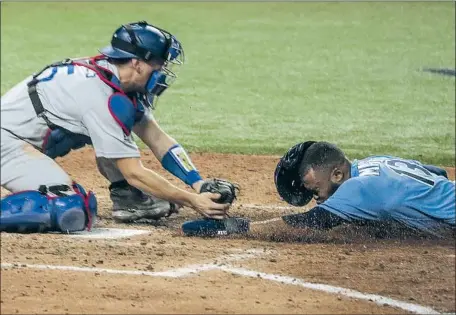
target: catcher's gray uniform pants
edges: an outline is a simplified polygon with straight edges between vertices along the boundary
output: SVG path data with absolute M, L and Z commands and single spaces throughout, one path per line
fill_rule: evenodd
M 71 186 L 72 180 L 68 174 L 52 159 L 34 148 L 31 144 L 19 139 L 5 130 L 1 129 L 1 186 L 14 193 L 23 190 L 37 190 L 40 185 L 50 186 L 57 185 L 67 185 Z M 97 157 L 97 165 L 101 174 L 111 182 L 120 181 L 125 179 L 117 167 L 114 160 L 101 157 Z
M 124 177 L 118 168 L 114 159 L 110 159 L 102 157 L 97 157 L 96 160 L 97 166 L 101 174 L 111 183 L 124 180 Z
M 23 190 L 37 190 L 40 185 L 52 186 L 55 185 L 67 185 L 71 186 L 72 180 L 64 170 L 52 159 L 37 150 L 30 144 L 17 138 L 5 130 L 1 129 L 1 173 L 1 186 L 14 193 Z

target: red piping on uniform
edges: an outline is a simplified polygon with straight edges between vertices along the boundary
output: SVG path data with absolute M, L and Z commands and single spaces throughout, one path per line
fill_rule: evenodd
M 125 94 L 119 93 L 114 93 L 109 97 L 108 102 L 108 108 L 111 114 L 114 119 L 121 127 L 127 136 L 131 135 L 130 134 L 130 132 L 128 129 L 123 123 L 123 122 L 119 120 L 117 116 L 113 113 L 111 106 L 111 99 L 114 95 L 119 94 L 122 96 L 125 96 Z
M 106 59 L 106 56 L 102 54 L 100 54 L 95 56 L 89 59 L 92 59 L 90 60 L 96 61 L 104 59 Z
M 102 80 L 104 82 L 108 84 L 112 87 L 114 85 L 118 91 L 126 95 L 125 92 L 111 82 L 106 80 L 100 73 L 95 70 L 94 70 L 97 74 Z M 89 59 L 89 60 L 95 64 L 96 64 L 97 61 L 105 59 L 105 56 L 103 55 L 98 55 Z M 100 66 L 98 65 L 95 66 L 101 68 L 105 71 L 111 74 L 112 75 L 114 75 L 114 73 L 108 69 Z M 136 98 L 132 98 L 134 99 L 131 99 L 136 110 L 137 108 L 137 103 Z
M 52 130 L 49 128 L 46 133 L 45 138 L 44 136 L 42 147 L 42 151 L 44 152 L 49 139 L 50 133 L 51 135 Z
M 131 132 L 127 128 L 113 113 L 110 104 L 111 97 L 117 94 L 128 97 L 124 91 L 121 88 L 105 78 L 96 67 L 98 67 L 108 72 L 114 76 L 113 72 L 105 68 L 98 65 L 95 67 L 90 65 L 73 61 L 72 63 L 75 65 L 85 67 L 95 72 L 100 79 L 106 84 L 118 92 L 116 92 L 111 95 L 108 100 L 108 108 L 115 121 L 119 124 L 128 137 Z M 101 59 L 105 56 L 99 55 L 89 59 L 96 65 L 96 61 Z M 135 109 L 137 108 L 137 104 L 135 99 L 133 99 L 132 103 Z
M 124 95 L 126 95 L 124 91 L 118 86 L 114 84 L 105 78 L 96 67 L 86 64 L 78 62 L 73 61 L 72 63 L 75 65 L 85 67 L 95 72 L 100 79 L 101 80 L 106 84 L 118 92 Z M 101 68 L 111 74 L 114 74 L 109 70 L 107 69 L 97 65 L 97 67 Z M 91 59 L 92 61 L 96 61 L 96 57 Z
M 105 57 L 104 55 L 98 55 L 94 57 L 89 60 L 95 64 L 98 60 L 102 60 L 106 58 Z M 108 69 L 100 66 L 99 65 L 95 65 L 100 68 L 101 68 L 107 72 L 114 76 L 114 73 Z M 132 98 L 131 100 L 135 108 L 136 109 L 137 109 L 137 105 L 136 98 Z M 126 95 L 126 93 L 122 90 L 119 91 Z
M 73 188 L 77 195 L 78 195 L 83 199 L 86 215 L 87 213 L 88 220 L 87 229 L 90 233 L 91 230 L 92 224 L 92 216 L 90 212 L 89 203 L 89 199 L 88 195 L 86 196 L 81 192 L 77 186 L 73 182 Z

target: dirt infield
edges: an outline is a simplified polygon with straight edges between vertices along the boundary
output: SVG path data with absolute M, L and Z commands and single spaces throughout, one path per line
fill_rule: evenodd
M 146 229 L 147 234 L 117 239 L 97 239 L 79 238 L 56 234 L 39 235 L 1 234 L 1 313 L 79 314 L 172 313 L 327 313 L 361 314 L 451 312 L 455 312 L 455 244 L 454 235 L 443 241 L 409 233 L 394 238 L 385 236 L 380 231 L 343 226 L 328 233 L 316 233 L 284 227 L 280 221 L 252 225 L 252 233 L 245 237 L 217 238 L 212 239 L 190 238 L 181 235 L 179 228 L 184 221 L 198 217 L 189 209 L 185 209 L 179 214 L 154 224 L 123 225 L 114 223 L 110 217 L 110 203 L 107 191 L 108 183 L 96 170 L 93 152 L 88 148 L 71 154 L 58 162 L 83 186 L 94 190 L 98 197 L 100 206 L 98 228 Z M 241 194 L 232 210 L 233 214 L 245 216 L 256 222 L 303 210 L 290 207 L 279 199 L 275 191 L 272 174 L 279 157 L 214 154 L 191 154 L 192 158 L 204 177 L 222 177 L 238 182 L 241 186 Z M 151 153 L 143 152 L 144 164 L 181 187 L 181 183 L 162 169 Z M 454 179 L 454 169 L 448 169 L 450 176 Z

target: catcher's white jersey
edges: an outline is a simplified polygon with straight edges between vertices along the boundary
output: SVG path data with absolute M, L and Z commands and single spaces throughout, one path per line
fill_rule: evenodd
M 117 158 L 140 157 L 140 153 L 131 135 L 127 136 L 111 114 L 108 105 L 109 98 L 113 94 L 113 90 L 97 76 L 95 72 L 85 67 L 69 65 L 70 66 L 49 68 L 37 78 L 41 80 L 37 86 L 37 92 L 46 111 L 46 115 L 51 122 L 72 132 L 85 135 L 90 137 L 97 157 L 101 157 L 110 159 Z M 61 184 L 68 182 L 69 178 L 63 170 L 50 158 L 34 149 L 31 145 L 41 148 L 49 128 L 43 118 L 37 117 L 28 93 L 27 83 L 33 78 L 29 76 L 1 97 L 1 184 L 10 190 L 37 189 L 40 184 Z M 97 64 L 111 71 L 118 78 L 117 68 L 106 61 L 102 60 Z M 145 108 L 145 117 L 151 113 Z M 88 60 L 77 60 L 82 63 Z M 37 176 L 38 171 L 41 175 Z
M 84 67 L 71 65 L 66 67 L 50 68 L 38 77 L 42 80 L 37 86 L 37 90 L 44 107 L 47 111 L 47 117 L 51 122 L 72 132 L 82 134 L 90 137 L 97 156 L 102 156 L 107 158 L 140 157 L 138 149 L 131 136 L 126 136 L 121 127 L 114 119 L 109 111 L 108 104 L 109 97 L 113 94 L 112 88 L 106 84 L 90 69 Z M 27 91 L 27 84 L 32 78 L 28 77 L 4 95 L 1 99 L 1 127 L 27 140 L 34 145 L 40 147 L 48 129 L 44 120 L 37 117 Z M 117 68 L 106 61 L 99 61 L 99 65 L 111 71 L 118 77 Z

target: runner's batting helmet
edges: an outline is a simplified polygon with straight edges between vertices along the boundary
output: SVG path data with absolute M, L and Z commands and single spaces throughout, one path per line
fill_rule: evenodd
M 317 141 L 306 141 L 295 145 L 287 151 L 277 164 L 274 175 L 274 181 L 278 192 L 281 198 L 288 203 L 294 206 L 303 206 L 310 202 L 313 197 L 313 193 L 304 187 L 298 171 L 306 150 Z

